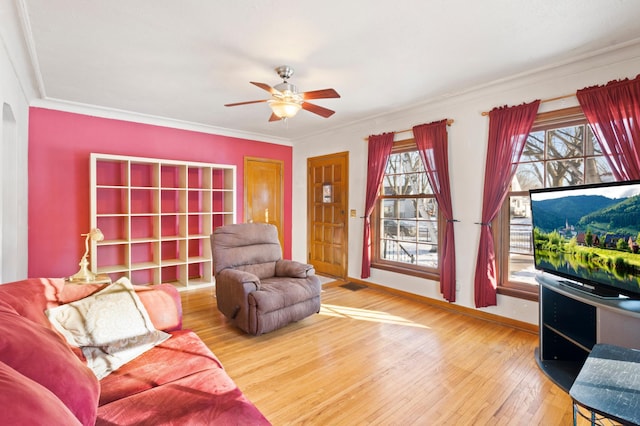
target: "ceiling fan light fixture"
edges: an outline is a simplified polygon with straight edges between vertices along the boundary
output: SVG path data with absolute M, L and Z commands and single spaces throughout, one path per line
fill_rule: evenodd
M 272 110 L 269 122 L 289 119 L 294 117 L 302 109 L 325 118 L 329 117 L 336 112 L 332 110 L 309 102 L 307 100 L 337 98 L 341 96 L 332 88 L 302 92 L 298 92 L 297 87 L 286 80 L 293 74 L 293 68 L 286 66 L 280 66 L 275 70 L 283 80 L 283 82 L 273 87 L 268 84 L 252 81 L 250 83 L 271 94 L 271 99 L 264 99 L 226 104 L 225 107 L 229 107 L 266 102 Z
M 282 100 L 269 100 L 268 103 L 273 113 L 277 116 L 284 119 L 294 117 L 300 110 L 302 106 L 300 103 L 292 101 Z

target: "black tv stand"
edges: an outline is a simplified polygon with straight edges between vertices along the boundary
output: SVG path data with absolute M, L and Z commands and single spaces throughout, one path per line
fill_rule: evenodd
M 593 292 L 587 287 L 570 285 L 567 280 L 547 274 L 541 274 L 536 277 L 540 289 L 539 308 L 539 347 L 535 352 L 536 361 L 543 372 L 561 388 L 568 392 L 595 343 L 607 343 L 629 348 L 640 349 L 640 301 L 619 295 L 600 295 Z

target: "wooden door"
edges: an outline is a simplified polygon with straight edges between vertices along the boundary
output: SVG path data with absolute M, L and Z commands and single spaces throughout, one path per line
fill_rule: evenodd
M 307 206 L 308 218 L 308 245 L 309 261 L 315 268 L 317 273 L 345 279 L 347 275 L 348 232 L 347 214 L 348 202 L 348 152 L 342 152 L 308 159 L 308 186 L 307 190 L 308 198 Z
M 283 161 L 249 157 L 245 157 L 244 166 L 244 216 L 247 223 L 255 222 L 268 223 L 275 225 L 278 229 L 278 233 L 281 246 L 284 253 L 283 216 L 283 171 L 284 165 Z

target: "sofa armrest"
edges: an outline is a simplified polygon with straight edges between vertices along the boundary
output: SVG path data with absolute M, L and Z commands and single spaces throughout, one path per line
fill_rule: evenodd
M 313 266 L 309 264 L 302 263 L 297 261 L 289 260 L 280 260 L 276 262 L 275 274 L 279 277 L 306 278 L 310 276 L 315 275 L 315 270 Z
M 159 284 L 150 286 L 134 286 L 136 293 L 145 307 L 153 324 L 156 329 L 164 331 L 174 331 L 182 329 L 182 308 L 181 299 L 177 288 L 170 284 Z

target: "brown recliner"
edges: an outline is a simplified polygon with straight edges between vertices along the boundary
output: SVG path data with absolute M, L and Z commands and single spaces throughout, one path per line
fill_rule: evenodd
M 277 229 L 274 225 L 263 223 L 248 223 L 227 225 L 216 228 L 211 236 L 211 243 L 215 273 L 217 305 L 218 309 L 237 327 L 252 335 L 257 335 L 269 332 L 319 312 L 321 285 L 312 265 L 289 260 L 283 260 Z

